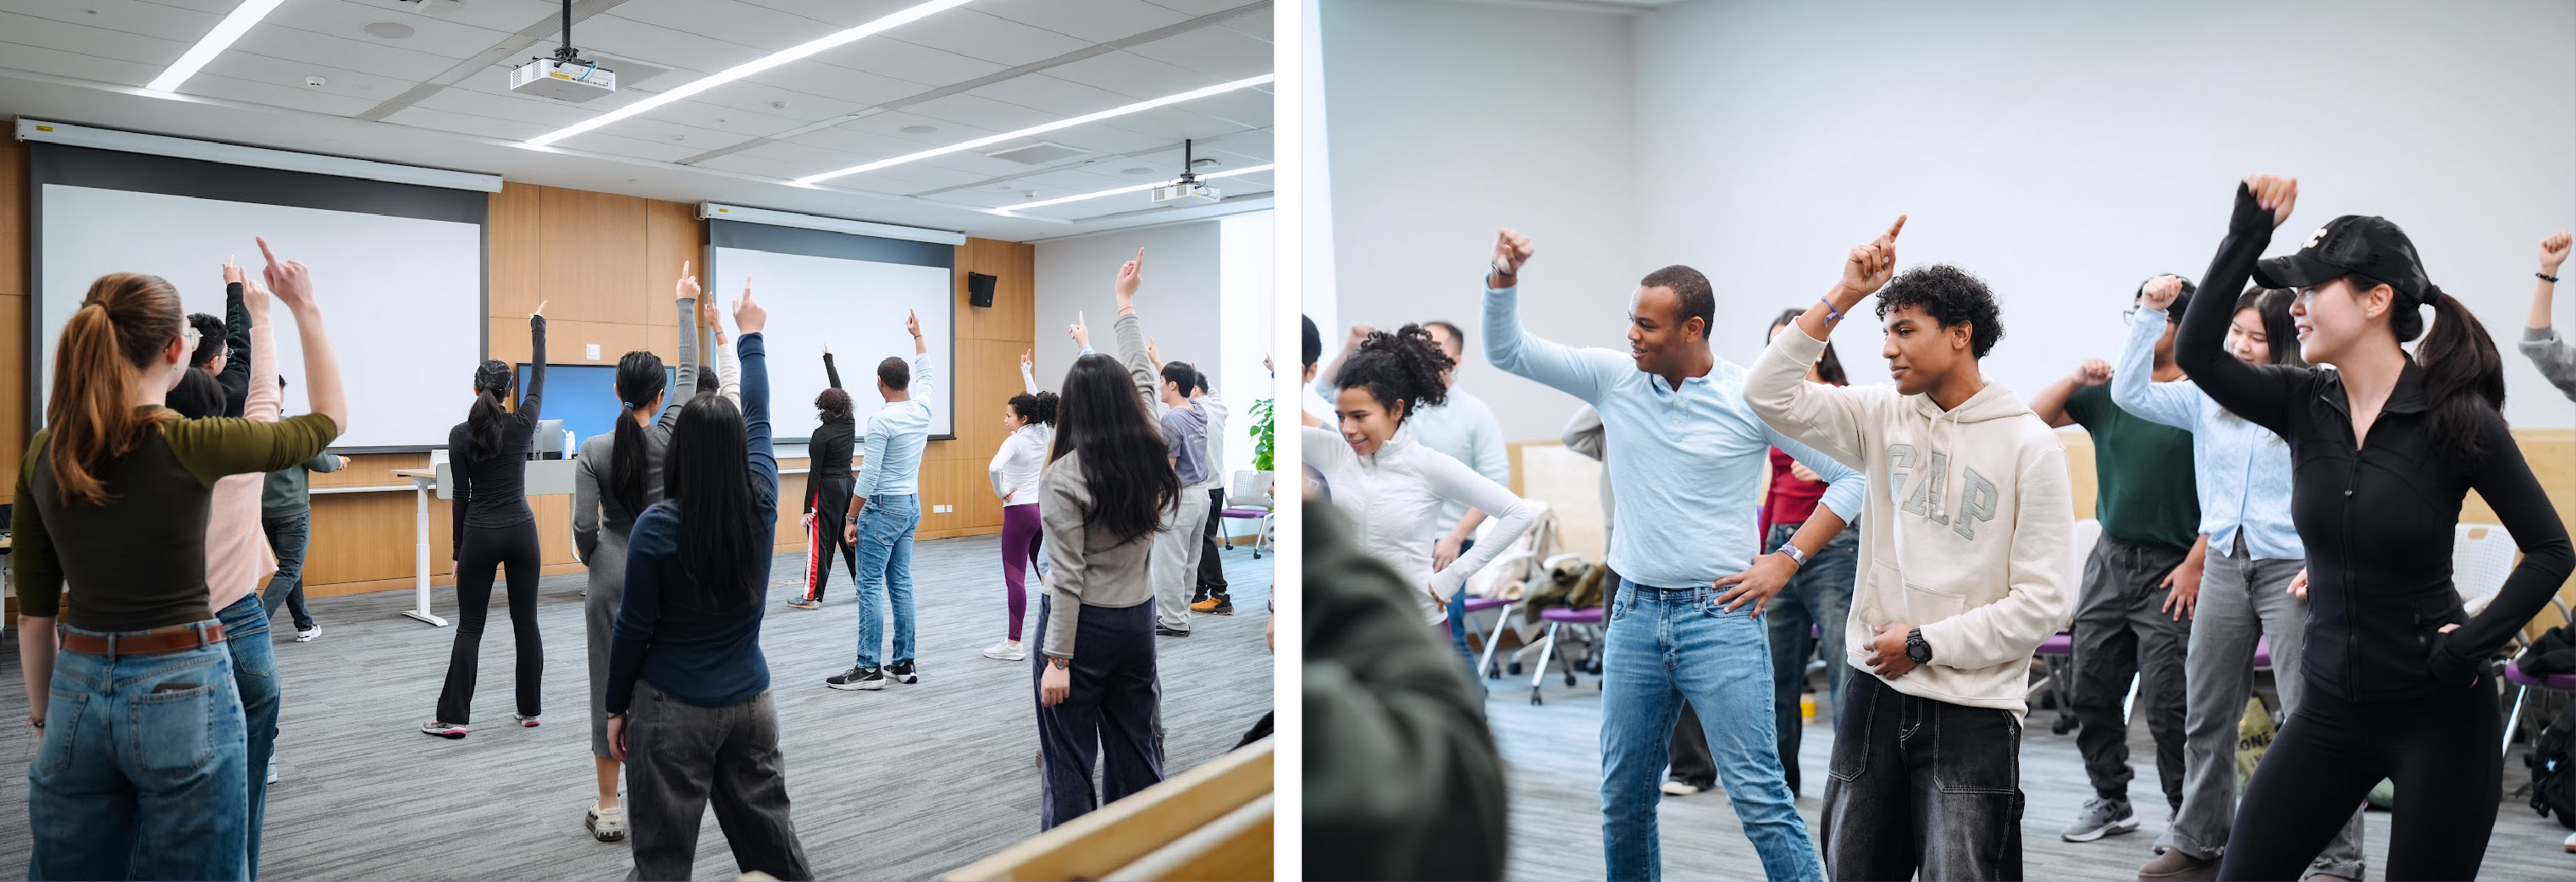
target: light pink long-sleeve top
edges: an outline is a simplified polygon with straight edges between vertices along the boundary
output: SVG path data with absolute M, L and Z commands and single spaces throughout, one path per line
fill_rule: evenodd
M 224 476 L 212 488 L 206 547 L 206 576 L 212 608 L 219 612 L 254 591 L 261 579 L 275 572 L 276 560 L 262 529 L 262 499 L 267 473 L 256 472 Z M 251 316 L 251 366 L 243 418 L 266 422 L 278 422 L 282 406 L 273 333 L 265 310 Z

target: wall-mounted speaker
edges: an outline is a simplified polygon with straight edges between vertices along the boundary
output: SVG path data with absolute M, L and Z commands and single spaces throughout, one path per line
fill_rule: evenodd
M 993 307 L 996 285 L 998 280 L 996 276 L 969 272 L 968 281 L 970 304 L 975 307 L 988 308 Z

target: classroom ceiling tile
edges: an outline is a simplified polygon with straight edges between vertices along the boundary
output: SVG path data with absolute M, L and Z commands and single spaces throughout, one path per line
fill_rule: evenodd
M 1198 29 L 1128 48 L 1128 52 L 1210 75 L 1210 83 L 1261 75 L 1272 71 L 1273 47 L 1269 42 L 1221 27 Z
M 838 30 L 870 22 L 915 5 L 922 0 L 740 0 L 745 5 L 753 5 L 800 16 L 830 25 L 829 30 Z
M 84 23 L 32 16 L 13 12 L 0 12 L 0 42 L 41 47 L 53 50 L 151 66 L 164 68 L 181 56 L 191 43 L 183 40 L 145 36 Z
M 380 15 L 403 17 L 386 19 L 424 27 L 423 22 L 452 23 L 506 33 L 513 33 L 542 21 L 549 21 L 558 13 L 560 4 L 554 0 L 465 0 L 443 15 L 433 16 L 418 13 L 418 3 L 407 0 L 327 0 L 347 5 L 365 7 Z M 318 0 L 299 0 L 295 5 L 308 5 Z M 234 3 L 222 2 L 227 11 Z M 582 23 L 576 22 L 577 33 Z
M 768 137 L 791 130 L 803 124 L 798 120 L 744 111 L 728 107 L 691 100 L 682 100 L 668 103 L 639 115 L 640 119 L 655 120 L 751 137 Z
M 848 112 L 917 94 L 928 88 L 918 82 L 810 60 L 778 67 L 708 91 L 709 96 L 732 91 L 743 86 L 756 86 L 821 97 L 853 105 Z
M 1182 67 L 1123 51 L 1112 51 L 1049 68 L 1046 75 L 1141 100 L 1182 92 L 1223 81 Z
M 1095 42 L 985 14 L 972 4 L 914 21 L 888 33 L 906 42 L 939 49 L 1009 67 L 1033 63 L 1085 48 Z
M 1131 103 L 1134 99 L 1102 89 L 1038 73 L 1032 73 L 977 88 L 965 94 L 1043 112 L 1059 117 L 1080 115 Z
M 1193 17 L 1211 14 L 1241 7 L 1246 4 L 1246 0 L 1148 0 L 1156 5 L 1165 7 Z
M 1272 9 L 1263 10 L 1231 18 L 1221 22 L 1218 26 L 1267 42 L 1275 40 L 1275 19 Z
M 221 12 L 211 14 L 140 0 L 93 0 L 81 3 L 68 3 L 61 0 L 0 0 L 0 12 L 115 32 L 180 42 L 183 50 L 199 39 L 221 19 Z M 40 46 L 35 33 L 19 30 L 30 26 L 29 22 L 8 20 L 4 14 L 0 18 L 9 25 L 0 29 L 0 39 Z M 87 51 L 70 46 L 56 46 L 74 51 Z
M 291 62 L 319 65 L 396 80 L 409 85 L 430 80 L 454 67 L 457 60 L 388 44 L 389 41 L 354 39 L 265 22 L 252 27 L 223 54 L 229 56 L 245 54 L 263 56 Z
M 970 7 L 987 14 L 1066 35 L 1090 43 L 1108 42 L 1189 20 L 1190 16 L 1143 0 L 1084 0 L 1075 4 L 1058 0 L 978 0 Z
M 535 137 L 559 127 L 543 124 L 442 110 L 413 104 L 386 117 L 385 122 L 496 139 L 517 141 Z
M 206 70 L 191 78 L 180 90 L 186 94 L 240 101 L 290 109 L 341 116 L 354 115 L 377 103 L 377 99 L 339 94 L 304 87 L 229 76 L 215 72 L 211 63 Z
M 968 94 L 959 93 L 909 105 L 905 110 L 923 117 L 966 125 L 993 132 L 1011 131 L 1052 122 L 1073 114 L 1051 113 Z
M 783 50 L 832 33 L 840 28 L 799 15 L 749 3 L 703 0 L 625 0 L 606 13 L 615 17 L 757 49 L 763 53 Z M 575 25 L 575 44 L 582 43 L 581 25 Z
M 583 20 L 575 25 L 573 41 L 579 49 L 628 58 L 662 67 L 711 72 L 746 63 L 768 55 L 772 50 L 731 42 L 683 30 L 620 17 L 612 12 Z M 523 54 L 548 57 L 559 44 L 559 37 L 548 36 Z
M 809 60 L 935 87 L 966 81 L 998 72 L 1010 66 L 905 41 L 902 37 L 912 25 L 903 27 L 816 54 Z
M 1273 124 L 1275 95 L 1259 88 L 1248 88 L 1201 98 L 1177 106 L 1192 113 L 1215 118 L 1254 128 L 1265 128 Z
M 166 64 L 143 64 L 0 40 L 0 66 L 130 86 L 140 86 L 159 74 Z
M 870 115 L 844 123 L 838 127 L 899 138 L 919 144 L 911 150 L 948 145 L 999 133 L 1007 129 L 987 129 L 951 120 L 929 117 L 902 110 Z M 907 132 L 903 129 L 926 127 L 931 130 Z
M 196 77 L 214 75 L 264 83 L 305 93 L 335 95 L 362 102 L 355 110 L 345 111 L 341 115 L 354 114 L 412 88 L 414 81 L 383 77 L 346 69 L 238 51 L 228 51 L 213 58 Z M 195 88 L 197 80 L 193 77 L 178 88 L 181 93 L 212 94 Z M 308 85 L 307 77 L 322 76 L 324 85 L 317 87 Z M 299 103 L 278 105 L 310 110 L 316 105 Z
M 384 9 L 372 4 L 335 0 L 331 2 L 299 2 L 283 4 L 263 20 L 263 25 L 354 40 L 394 51 L 425 54 L 447 59 L 451 63 L 474 56 L 509 37 L 511 32 L 463 23 L 455 20 Z M 382 36 L 366 31 L 368 25 L 380 23 L 401 25 L 411 31 L 407 36 L 394 37 Z
M 449 112 L 470 114 L 549 126 L 548 131 L 586 121 L 600 112 L 577 105 L 519 96 L 500 89 L 496 91 L 470 87 L 459 87 L 442 90 L 418 102 L 414 106 Z
M 1043 137 L 1050 141 L 1099 153 L 1118 154 L 1156 147 L 1167 143 L 1167 139 L 1116 127 L 1116 119 L 1102 122 L 1089 123 L 1047 133 Z
M 1174 141 L 1186 139 L 1209 139 L 1245 131 L 1247 126 L 1195 113 L 1173 106 L 1166 106 L 1124 115 L 1108 122 L 1122 128 Z
M 664 162 L 671 162 L 702 151 L 706 146 L 659 140 L 641 139 L 593 131 L 572 136 L 555 143 L 566 149 Z

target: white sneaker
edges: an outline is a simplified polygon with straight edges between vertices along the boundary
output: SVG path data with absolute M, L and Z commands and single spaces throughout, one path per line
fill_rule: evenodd
M 1668 779 L 1661 784 L 1661 793 L 1673 796 L 1687 796 L 1701 792 L 1702 788 L 1692 784 Z
M 316 639 L 321 632 L 318 622 L 314 627 L 307 629 L 300 629 L 297 631 L 296 642 L 310 642 Z
M 276 766 L 274 754 L 268 763 L 268 769 L 265 784 L 275 784 L 280 778 Z
M 623 840 L 627 835 L 627 829 L 623 817 L 622 805 L 602 810 L 594 804 L 586 810 L 585 826 L 598 841 L 611 842 Z
M 981 652 L 984 657 L 1000 660 L 1011 661 L 1018 661 L 1025 660 L 1026 654 L 1021 643 L 1006 640 L 997 643 Z

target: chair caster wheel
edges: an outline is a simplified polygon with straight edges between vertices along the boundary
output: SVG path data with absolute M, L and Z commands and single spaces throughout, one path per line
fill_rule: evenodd
M 1543 704 L 1543 700 L 1542 696 L 1538 690 L 1534 689 L 1531 698 L 1531 705 L 1539 705 Z
M 1515 661 L 1508 666 L 1508 673 L 1513 676 L 1517 676 L 1523 674 L 1523 663 Z
M 1577 679 L 1575 675 L 1569 672 L 1564 677 L 1565 686 L 1572 687 L 1577 685 Z

